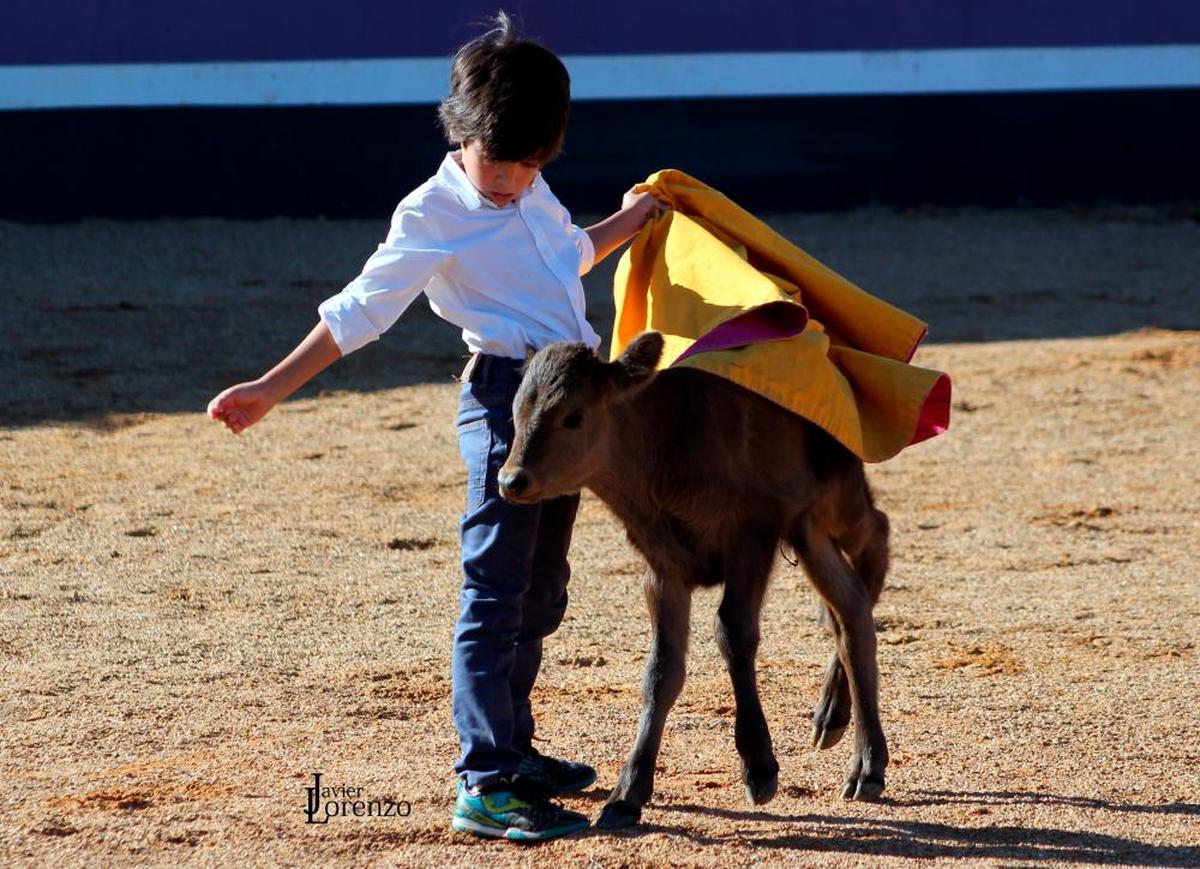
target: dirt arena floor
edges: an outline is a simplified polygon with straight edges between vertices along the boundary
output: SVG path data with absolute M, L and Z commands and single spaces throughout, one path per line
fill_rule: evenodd
M 449 831 L 456 741 L 449 716 L 448 658 L 457 602 L 457 528 L 465 476 L 453 437 L 454 374 L 464 361 L 458 335 L 418 303 L 383 340 L 346 359 L 239 439 L 203 417 L 204 404 L 220 387 L 261 373 L 311 328 L 317 303 L 354 276 L 387 222 L 195 221 L 0 227 L 0 862 L 6 865 L 223 864 L 874 864 L 950 858 L 987 864 L 1200 864 L 1200 532 L 1197 502 L 1200 407 L 1200 219 L 1187 207 L 1013 211 L 874 210 L 770 217 L 791 238 L 863 286 L 930 321 L 931 339 L 915 361 L 950 372 L 956 389 L 951 431 L 869 471 L 893 527 L 894 563 L 878 612 L 883 720 L 893 750 L 885 802 L 859 805 L 837 797 L 849 743 L 818 753 L 809 746 L 809 717 L 830 643 L 816 623 L 814 598 L 800 570 L 780 561 L 765 610 L 760 686 L 782 768 L 778 798 L 760 811 L 745 804 L 732 737 L 732 694 L 710 632 L 717 594 L 698 593 L 687 684 L 667 726 L 655 799 L 635 832 L 585 835 L 532 848 L 469 839 Z M 543 751 L 585 759 L 599 768 L 596 788 L 566 803 L 596 816 L 633 739 L 648 630 L 640 593 L 640 563 L 601 504 L 586 496 L 575 535 L 571 609 L 551 641 L 535 699 Z M 343 817 L 306 825 L 304 809 L 315 771 L 323 784 L 397 804 L 405 816 Z M 592 320 L 603 333 L 611 328 L 610 261 L 587 279 Z

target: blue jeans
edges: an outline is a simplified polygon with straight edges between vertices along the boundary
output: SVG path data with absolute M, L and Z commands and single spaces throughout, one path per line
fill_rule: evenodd
M 513 436 L 512 403 L 519 381 L 521 360 L 485 356 L 471 381 L 462 385 L 456 426 L 460 450 L 468 470 L 466 510 L 461 520 L 463 581 L 452 656 L 452 710 L 462 752 L 454 770 L 470 787 L 496 784 L 515 773 L 535 733 L 529 697 L 540 667 L 543 639 L 560 626 L 568 600 L 567 587 L 570 571 L 566 556 L 580 496 L 574 495 L 531 505 L 511 505 L 499 496 L 497 474 L 510 449 Z

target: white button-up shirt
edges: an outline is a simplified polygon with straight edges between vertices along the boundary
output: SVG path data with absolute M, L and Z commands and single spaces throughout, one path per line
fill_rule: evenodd
M 366 263 L 359 277 L 319 306 L 320 318 L 326 323 L 343 356 L 375 340 L 392 325 L 423 290 L 435 314 L 462 328 L 463 339 L 471 351 L 519 358 L 556 340 L 582 341 L 596 348 L 600 339 L 585 318 L 585 299 L 580 277 L 591 268 L 595 252 L 587 232 L 575 225 L 539 173 L 531 184 L 513 203 L 500 208 L 479 194 L 452 153 L 445 156 L 438 173 L 403 199 L 394 212 L 388 236 Z

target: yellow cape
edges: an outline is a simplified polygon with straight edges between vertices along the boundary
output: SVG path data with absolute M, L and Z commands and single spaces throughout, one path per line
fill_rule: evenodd
M 749 388 L 820 426 L 866 462 L 878 462 L 896 455 L 905 447 L 945 431 L 949 426 L 950 380 L 944 373 L 907 364 L 926 332 L 925 323 L 871 295 L 823 265 L 717 191 L 680 171 L 667 169 L 652 174 L 637 190 L 651 191 L 674 208 L 646 225 L 620 260 L 614 280 L 616 309 L 611 358 L 615 358 L 636 335 L 646 330 L 661 331 L 666 342 L 660 368 L 685 366 L 704 370 Z

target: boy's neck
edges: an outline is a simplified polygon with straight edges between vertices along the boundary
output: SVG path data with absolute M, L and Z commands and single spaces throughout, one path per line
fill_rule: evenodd
M 463 163 L 463 153 L 461 149 L 451 152 L 451 157 L 462 172 L 472 190 L 480 197 L 481 201 L 488 203 L 491 207 L 499 209 L 515 206 L 518 201 L 529 193 L 533 186 L 533 182 L 509 201 L 503 205 L 496 203 L 483 191 L 479 189 L 471 179 Z

